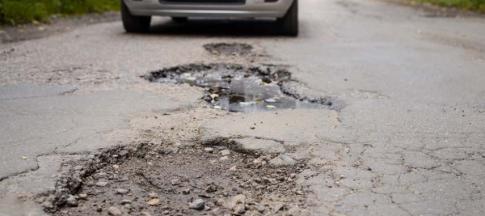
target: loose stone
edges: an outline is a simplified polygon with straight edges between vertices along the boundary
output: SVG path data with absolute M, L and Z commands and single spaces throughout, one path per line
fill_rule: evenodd
M 76 197 L 72 195 L 69 195 L 66 201 L 66 204 L 69 206 L 73 207 L 78 206 L 78 202 Z
M 128 193 L 130 191 L 127 189 L 120 188 L 116 189 L 116 194 L 118 194 L 123 195 Z
M 226 149 L 227 150 L 223 150 L 219 153 L 221 153 L 221 155 L 226 156 L 231 154 L 231 152 L 230 151 Z
M 113 206 L 111 207 L 109 207 L 108 210 L 108 214 L 114 216 L 118 216 L 122 215 L 122 214 L 121 210 Z
M 96 184 L 96 186 L 100 187 L 104 187 L 109 184 L 107 183 L 109 182 L 104 181 L 98 181 Z
M 160 204 L 160 199 L 156 198 L 154 199 L 152 199 L 147 202 L 147 204 L 151 206 L 155 206 Z
M 202 199 L 197 199 L 195 200 L 189 204 L 189 208 L 192 209 L 199 210 L 203 210 L 205 207 L 205 201 Z

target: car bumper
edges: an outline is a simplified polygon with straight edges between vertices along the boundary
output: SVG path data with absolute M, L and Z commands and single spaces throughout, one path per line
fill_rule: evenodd
M 210 17 L 233 18 L 243 18 L 247 17 L 264 18 L 279 18 L 284 16 L 294 0 L 279 0 L 275 2 L 265 2 L 265 0 L 246 0 L 246 4 L 220 4 L 198 3 L 162 3 L 158 0 L 123 0 L 132 14 L 142 16 L 162 16 L 185 17 Z

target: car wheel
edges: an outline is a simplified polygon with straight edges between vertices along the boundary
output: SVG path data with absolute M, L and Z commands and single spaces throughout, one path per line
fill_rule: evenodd
M 150 28 L 151 18 L 151 16 L 136 16 L 132 14 L 131 13 L 125 3 L 122 0 L 121 9 L 121 13 L 123 25 L 126 31 L 126 32 L 130 32 L 139 33 L 148 32 Z
M 178 23 L 184 23 L 188 21 L 188 18 L 186 17 L 172 17 L 172 21 Z
M 299 31 L 298 10 L 298 0 L 294 0 L 294 1 L 285 16 L 277 20 L 282 34 L 284 35 L 291 36 L 298 36 Z

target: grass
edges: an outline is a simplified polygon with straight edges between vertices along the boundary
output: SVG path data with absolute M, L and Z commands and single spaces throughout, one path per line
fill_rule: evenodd
M 485 0 L 415 0 L 416 2 L 425 3 L 429 3 L 441 6 L 448 7 L 453 7 L 468 10 L 476 11 L 481 12 L 485 12 Z
M 119 10 L 120 0 L 0 0 L 0 23 L 3 24 L 13 24 L 12 25 L 32 22 L 37 21 L 43 22 L 48 20 L 50 16 L 55 14 L 68 15 L 76 15 L 88 13 L 92 13 Z

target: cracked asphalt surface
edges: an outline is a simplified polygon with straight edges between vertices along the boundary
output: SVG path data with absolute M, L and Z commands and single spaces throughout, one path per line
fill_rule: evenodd
M 69 31 L 31 40 L 0 44 L 0 215 L 46 215 L 36 200 L 37 194 L 54 189 L 58 177 L 69 168 L 69 161 L 87 158 L 102 148 L 141 143 L 156 143 L 178 148 L 186 148 L 222 140 L 229 148 L 255 151 L 261 154 L 281 154 L 306 163 L 309 168 L 298 174 L 298 184 L 305 189 L 307 215 L 485 215 L 485 84 L 485 23 L 483 18 L 471 16 L 464 17 L 430 16 L 431 12 L 374 0 L 304 0 L 301 5 L 301 34 L 297 39 L 273 36 L 267 22 L 242 21 L 237 23 L 199 20 L 183 24 L 176 24 L 165 18 L 156 19 L 152 33 L 144 35 L 125 34 L 119 21 L 74 27 Z M 206 64 L 222 62 L 249 65 L 274 64 L 287 66 L 296 80 L 305 87 L 304 94 L 336 98 L 344 104 L 341 109 L 290 109 L 244 113 L 233 113 L 211 108 L 202 98 L 205 89 L 188 85 L 151 83 L 140 77 L 150 72 L 170 67 L 195 63 Z M 249 55 L 213 55 L 204 49 L 204 45 L 212 43 L 244 43 L 253 46 Z

